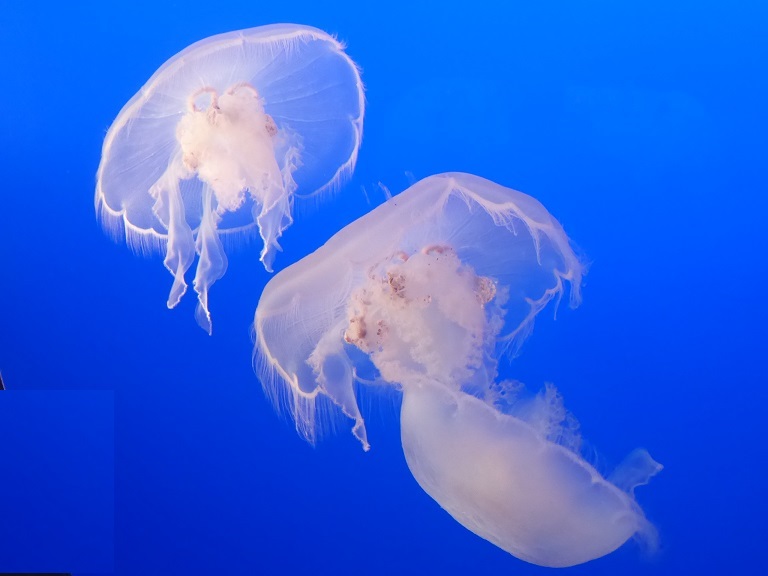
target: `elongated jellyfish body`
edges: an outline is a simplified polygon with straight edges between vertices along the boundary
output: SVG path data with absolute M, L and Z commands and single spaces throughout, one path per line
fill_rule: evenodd
M 212 327 L 207 295 L 213 283 L 224 275 L 228 263 L 223 240 L 237 241 L 257 232 L 263 245 L 259 259 L 270 272 L 281 234 L 292 223 L 294 202 L 310 196 L 319 197 L 338 188 L 354 168 L 361 139 L 364 110 L 363 88 L 358 70 L 339 42 L 320 30 L 304 26 L 280 24 L 221 34 L 197 42 L 167 61 L 121 111 L 105 137 L 95 196 L 96 210 L 106 230 L 138 251 L 164 253 L 164 263 L 174 278 L 167 305 L 174 308 L 187 290 L 185 274 L 199 256 L 193 284 L 198 295 L 197 322 L 210 333 Z
M 472 395 L 451 393 L 440 385 L 405 387 L 401 412 L 402 442 L 408 466 L 421 487 L 465 527 L 520 559 L 542 566 L 565 567 L 579 564 L 610 553 L 636 534 L 649 546 L 655 546 L 656 534 L 632 496 L 632 488 L 645 482 L 661 468 L 644 450 L 639 450 L 616 470 L 620 475 L 631 471 L 630 462 L 641 466 L 624 491 L 604 478 L 589 464 L 568 448 L 548 439 L 544 431 L 536 426 L 541 420 L 530 421 L 498 412 L 494 407 Z M 548 426 L 561 424 L 548 420 Z
M 632 490 L 662 469 L 644 450 L 638 450 L 607 480 L 581 456 L 577 421 L 564 409 L 561 397 L 550 384 L 535 396 L 526 395 L 521 384 L 498 379 L 499 360 L 516 352 L 531 331 L 536 317 L 551 301 L 557 302 L 567 293 L 571 306 L 578 306 L 584 268 L 559 223 L 534 198 L 469 174 L 451 173 L 426 178 L 340 231 L 316 252 L 277 274 L 266 286 L 255 314 L 255 363 L 267 395 L 296 422 L 297 432 L 313 443 L 334 414 L 350 418 L 353 432 L 367 451 L 368 437 L 358 401 L 359 391 L 374 386 L 389 386 L 402 392 L 401 437 L 407 464 L 421 487 L 466 528 L 521 559 L 543 566 L 572 566 L 610 553 L 634 535 L 652 546 L 656 533 L 635 501 Z

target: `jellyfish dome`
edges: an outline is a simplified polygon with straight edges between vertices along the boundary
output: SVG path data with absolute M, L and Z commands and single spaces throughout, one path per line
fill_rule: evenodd
M 174 279 L 167 305 L 174 308 L 187 289 L 185 274 L 199 255 L 193 284 L 199 300 L 196 316 L 199 324 L 210 333 L 212 327 L 207 295 L 212 284 L 223 275 L 228 264 L 223 242 L 258 233 L 263 243 L 260 260 L 270 272 L 280 236 L 291 223 L 295 199 L 318 199 L 338 188 L 354 169 L 361 140 L 364 111 L 363 87 L 357 67 L 337 40 L 317 28 L 282 23 L 218 35 L 196 42 L 166 62 L 121 111 L 105 136 L 95 195 L 96 210 L 106 230 L 140 252 L 161 252 Z
M 548 304 L 566 295 L 572 307 L 578 306 L 584 267 L 559 223 L 534 198 L 473 175 L 450 172 L 426 178 L 337 233 L 319 250 L 277 274 L 265 287 L 256 311 L 254 362 L 267 395 L 294 420 L 299 433 L 313 443 L 338 414 L 350 419 L 352 431 L 366 450 L 370 447 L 358 397 L 368 389 L 384 387 L 402 392 L 401 439 L 407 463 L 419 485 L 463 526 L 522 560 L 544 566 L 571 566 L 608 554 L 633 536 L 653 546 L 656 533 L 633 497 L 634 487 L 645 483 L 662 468 L 643 450 L 637 450 L 607 479 L 580 455 L 578 425 L 551 384 L 535 395 L 526 394 L 521 384 L 498 378 L 499 361 L 514 355 L 531 331 L 536 317 Z

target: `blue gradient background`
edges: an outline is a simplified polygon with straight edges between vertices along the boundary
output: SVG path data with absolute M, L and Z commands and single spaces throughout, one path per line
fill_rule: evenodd
M 592 263 L 580 309 L 544 317 L 508 373 L 535 388 L 554 381 L 607 469 L 635 446 L 645 446 L 666 468 L 649 486 L 638 489 L 638 500 L 660 531 L 662 550 L 649 560 L 632 544 L 566 574 L 764 574 L 767 457 L 764 437 L 766 396 L 766 251 L 768 10 L 762 2 L 389 2 L 129 2 L 27 3 L 0 0 L 0 366 L 8 391 L 0 394 L 0 439 L 17 444 L 0 452 L 0 571 L 49 570 L 137 575 L 240 574 L 544 574 L 552 571 L 523 563 L 463 529 L 420 490 L 403 462 L 395 403 L 382 402 L 369 411 L 370 454 L 344 430 L 312 449 L 275 415 L 251 369 L 250 322 L 267 276 L 253 248 L 231 254 L 227 273 L 210 294 L 215 334 L 210 338 L 194 324 L 192 296 L 171 312 L 164 305 L 172 280 L 159 259 L 142 259 L 103 235 L 93 213 L 93 189 L 104 133 L 122 106 L 164 61 L 189 44 L 211 34 L 275 22 L 308 23 L 338 35 L 361 67 L 367 90 L 365 136 L 354 178 L 337 198 L 296 220 L 275 263 L 280 269 L 315 249 L 338 229 L 384 200 L 378 181 L 398 193 L 414 178 L 445 171 L 468 171 L 524 191 L 543 201 Z M 47 436 L 55 464 L 77 480 L 61 489 L 53 482 L 32 481 L 24 498 L 10 498 L 8 471 L 47 451 Z M 22 545 L 8 535 L 27 521 L 32 502 L 55 523 L 74 510 L 69 530 Z M 26 436 L 14 412 L 13 390 L 108 391 L 107 396 L 59 396 L 60 414 L 44 392 L 16 412 L 37 419 L 39 435 Z M 92 444 L 55 442 L 57 423 L 77 413 L 81 436 L 102 441 L 97 457 Z M 72 553 L 86 538 L 94 555 Z

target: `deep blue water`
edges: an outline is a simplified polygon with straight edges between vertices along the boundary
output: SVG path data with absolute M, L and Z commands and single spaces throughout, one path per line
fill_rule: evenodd
M 362 69 L 367 101 L 363 146 L 354 177 L 338 196 L 311 214 L 301 215 L 285 235 L 278 270 L 310 252 L 343 226 L 384 200 L 378 181 L 398 193 L 410 180 L 445 171 L 467 171 L 534 195 L 554 214 L 591 263 L 581 307 L 541 321 L 510 370 L 532 388 L 554 381 L 603 461 L 614 465 L 631 449 L 643 445 L 666 469 L 636 496 L 660 532 L 661 550 L 649 559 L 631 542 L 613 554 L 567 571 L 573 574 L 761 574 L 768 501 L 765 496 L 766 305 L 768 154 L 768 10 L 759 2 L 468 2 L 414 3 L 235 2 L 21 3 L 4 0 L 0 12 L 0 370 L 8 390 L 0 394 L 0 571 L 59 571 L 126 574 L 543 574 L 552 571 L 519 561 L 462 528 L 419 488 L 403 461 L 395 406 L 378 406 L 367 416 L 372 450 L 365 454 L 346 429 L 311 448 L 272 411 L 252 370 L 250 327 L 260 291 L 268 279 L 253 246 L 231 254 L 227 275 L 212 288 L 213 337 L 196 327 L 191 294 L 172 312 L 164 306 L 171 279 L 158 258 L 142 259 L 104 235 L 93 213 L 93 190 L 104 134 L 119 110 L 166 59 L 196 40 L 221 32 L 276 22 L 306 23 L 338 35 Z

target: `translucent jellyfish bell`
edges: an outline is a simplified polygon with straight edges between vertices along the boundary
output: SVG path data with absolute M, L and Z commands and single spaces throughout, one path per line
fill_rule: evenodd
M 258 231 L 263 243 L 260 259 L 269 272 L 283 231 L 291 224 L 294 198 L 318 197 L 339 187 L 354 168 L 361 139 L 364 110 L 363 88 L 357 68 L 338 41 L 318 29 L 282 23 L 214 36 L 195 43 L 167 61 L 122 109 L 105 137 L 94 202 L 105 229 L 140 252 L 157 251 L 165 254 L 165 265 L 175 278 L 167 303 L 174 308 L 186 291 L 185 275 L 198 253 L 199 259 L 193 285 L 200 300 L 195 318 L 210 333 L 209 288 L 226 271 L 227 259 L 222 240 L 239 238 Z
M 497 364 L 502 355 L 514 353 L 531 331 L 536 316 L 550 301 L 558 301 L 568 290 L 572 307 L 579 304 L 583 268 L 561 226 L 536 199 L 472 175 L 454 173 L 428 177 L 340 231 L 319 250 L 276 275 L 264 289 L 255 316 L 255 364 L 267 394 L 294 419 L 298 432 L 312 442 L 338 412 L 353 420 L 352 430 L 365 449 L 369 448 L 365 424 L 358 405 L 358 394 L 372 386 L 390 386 L 402 391 L 401 436 L 408 466 L 423 489 L 465 527 L 519 558 L 543 566 L 571 566 L 605 555 L 634 535 L 653 545 L 656 533 L 633 498 L 633 490 L 662 468 L 643 450 L 637 451 L 607 480 L 579 455 L 580 440 L 575 419 L 567 413 L 555 388 L 551 386 L 529 398 L 518 383 L 498 381 Z
M 655 531 L 632 496 L 634 488 L 645 483 L 662 468 L 645 450 L 637 449 L 606 479 L 571 448 L 574 441 L 573 419 L 560 420 L 555 416 L 566 416 L 559 405 L 541 405 L 542 412 L 530 421 L 523 415 L 504 414 L 498 407 L 469 394 L 455 392 L 437 384 L 405 387 L 401 415 L 401 438 L 407 463 L 420 486 L 465 527 L 522 560 L 547 567 L 566 567 L 586 562 L 612 552 L 634 535 L 648 548 L 655 548 L 657 539 Z M 569 444 L 558 443 L 564 430 Z

